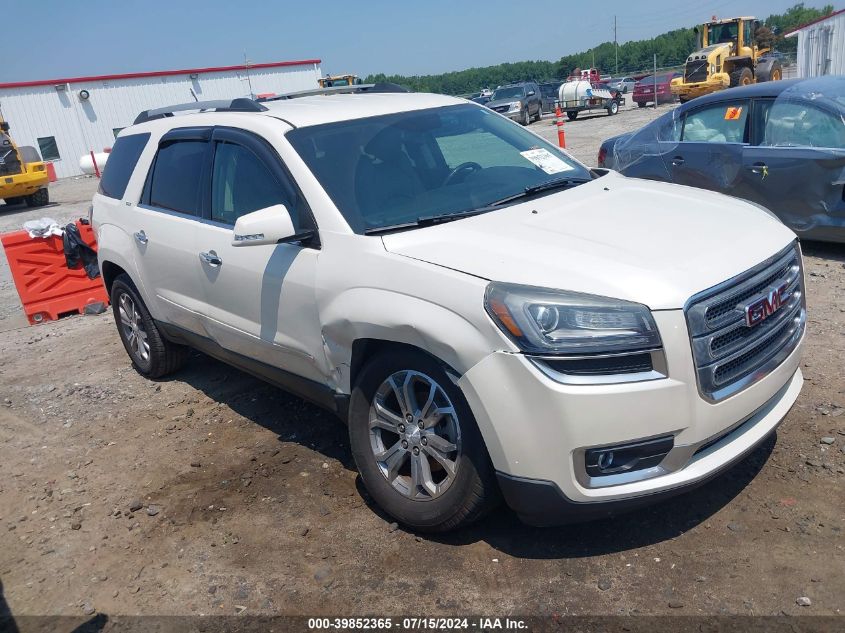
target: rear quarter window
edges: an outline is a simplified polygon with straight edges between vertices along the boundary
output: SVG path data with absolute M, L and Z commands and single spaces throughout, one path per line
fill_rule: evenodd
M 123 136 L 117 139 L 105 165 L 99 187 L 99 193 L 108 197 L 121 200 L 140 156 L 150 137 L 148 133 Z

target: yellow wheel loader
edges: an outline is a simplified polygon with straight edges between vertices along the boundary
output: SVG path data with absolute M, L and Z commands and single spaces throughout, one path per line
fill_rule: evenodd
M 718 20 L 714 16 L 713 20 L 695 28 L 698 50 L 687 58 L 683 75 L 672 80 L 670 88 L 682 103 L 693 98 L 731 87 L 766 81 L 780 80 L 782 76 L 782 66 L 776 58 L 764 56 L 770 49 L 758 46 L 754 35 L 761 23 L 752 17 L 739 17 Z
M 9 206 L 24 202 L 31 207 L 45 206 L 49 201 L 48 187 L 49 177 L 45 164 L 41 159 L 36 150 L 31 147 L 18 147 L 9 134 L 9 124 L 0 117 L 0 196 Z
M 352 74 L 348 74 L 344 75 L 328 75 L 317 80 L 321 88 L 344 86 L 360 85 L 364 82 L 356 75 Z

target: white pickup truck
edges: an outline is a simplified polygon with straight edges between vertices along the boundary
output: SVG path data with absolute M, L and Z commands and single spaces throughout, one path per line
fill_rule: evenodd
M 419 530 L 450 530 L 478 518 L 502 497 L 528 523 L 547 525 L 613 513 L 690 489 L 723 471 L 775 431 L 801 390 L 800 356 L 806 321 L 801 252 L 794 234 L 760 207 L 704 190 L 637 180 L 586 167 L 533 133 L 482 106 L 445 96 L 397 93 L 365 86 L 331 94 L 257 102 L 202 103 L 145 112 L 118 136 L 92 207 L 101 267 L 121 338 L 137 371 L 152 379 L 177 370 L 189 344 L 334 411 L 348 424 L 354 458 L 372 498 L 400 522 Z

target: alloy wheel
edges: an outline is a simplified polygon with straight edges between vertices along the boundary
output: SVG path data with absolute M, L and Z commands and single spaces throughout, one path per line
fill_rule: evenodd
M 414 370 L 402 370 L 392 374 L 380 385 L 373 398 L 369 413 L 369 436 L 372 453 L 380 472 L 392 487 L 406 498 L 416 501 L 428 501 L 442 496 L 454 482 L 461 462 L 461 433 L 457 412 L 445 391 L 433 378 Z
M 133 299 L 128 294 L 124 293 L 120 297 L 118 306 L 120 319 L 120 325 L 131 353 L 137 360 L 145 363 L 149 362 L 150 356 L 150 348 L 147 333 L 145 329 L 141 315 Z

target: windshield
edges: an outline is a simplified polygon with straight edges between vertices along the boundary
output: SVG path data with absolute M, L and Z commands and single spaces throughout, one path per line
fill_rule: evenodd
M 524 88 L 520 86 L 513 87 L 509 87 L 497 89 L 493 95 L 493 100 L 505 99 L 520 98 L 525 95 Z
M 738 25 L 735 21 L 734 23 L 721 24 L 712 24 L 708 25 L 708 41 L 704 45 L 713 45 L 719 43 L 730 43 L 737 39 Z
M 540 89 L 542 96 L 557 96 L 559 89 L 560 84 L 541 84 Z
M 590 179 L 589 170 L 549 143 L 489 110 L 475 105 L 466 104 L 406 112 L 299 128 L 288 132 L 287 138 L 321 184 L 354 231 L 360 233 L 377 228 L 415 222 L 420 218 L 468 212 L 516 194 L 524 193 L 525 189 L 560 178 Z

